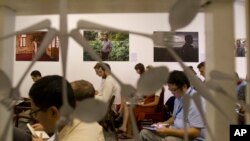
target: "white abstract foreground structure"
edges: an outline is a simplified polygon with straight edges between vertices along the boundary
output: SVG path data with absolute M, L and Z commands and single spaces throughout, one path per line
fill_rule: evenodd
M 97 62 L 103 62 L 99 57 L 82 37 L 80 33 L 80 29 L 89 29 L 106 30 L 123 32 L 127 32 L 148 38 L 156 42 L 160 40 L 164 45 L 166 49 L 175 59 L 179 63 L 198 92 L 198 93 L 191 97 L 185 97 L 184 105 L 188 106 L 190 98 L 194 100 L 198 107 L 202 106 L 200 99 L 202 96 L 207 102 L 207 110 L 206 115 L 201 115 L 207 126 L 207 141 L 214 141 L 229 140 L 229 124 L 236 124 L 236 116 L 234 110 L 236 100 L 234 86 L 235 88 L 234 67 L 234 58 L 233 53 L 229 53 L 220 58 L 225 49 L 229 52 L 233 52 L 233 48 L 227 48 L 233 44 L 233 30 L 232 1 L 220 0 L 214 1 L 209 5 L 205 5 L 204 10 L 206 14 L 207 40 L 206 57 L 207 55 L 206 66 L 207 84 L 201 83 L 193 74 L 182 61 L 178 55 L 174 52 L 170 45 L 173 40 L 172 36 L 166 37 L 156 37 L 152 34 L 147 34 L 129 30 L 125 31 L 105 25 L 84 20 L 79 21 L 77 28 L 68 33 L 67 18 L 67 0 L 60 0 L 60 26 L 59 31 L 51 27 L 48 19 L 25 29 L 12 33 L 4 34 L 0 33 L 1 51 L 2 43 L 7 42 L 13 35 L 44 29 L 48 30 L 48 33 L 42 42 L 36 55 L 21 78 L 16 86 L 12 87 L 11 78 L 7 73 L 6 68 L 2 68 L 0 72 L 0 111 L 6 113 L 8 117 L 11 117 L 11 113 L 10 109 L 14 107 L 13 102 L 20 97 L 19 89 L 25 77 L 42 54 L 48 45 L 55 36 L 59 36 L 61 42 L 62 62 L 62 67 L 63 77 L 66 73 L 67 64 L 68 42 L 70 36 L 83 47 L 84 51 L 88 52 Z M 139 79 L 136 88 L 129 84 L 125 84 L 112 74 L 121 86 L 122 90 L 121 94 L 129 102 L 134 103 L 134 98 L 140 93 L 150 93 L 162 87 L 168 78 L 168 68 L 161 66 L 148 71 Z M 82 120 L 88 122 L 100 120 L 105 114 L 107 110 L 107 104 L 97 100 L 86 100 L 81 102 L 75 110 L 71 108 L 67 102 L 66 91 L 66 87 L 64 87 L 63 107 L 61 108 L 62 116 L 58 124 L 66 120 L 70 121 L 73 117 L 77 117 Z M 188 25 L 200 10 L 200 4 L 204 2 L 199 0 L 177 0 L 169 12 L 169 22 L 172 32 Z M 11 139 L 11 124 L 12 118 L 8 118 L 7 121 L 0 124 L 0 141 L 6 141 Z M 133 130 L 136 140 L 140 140 L 138 136 L 138 130 L 135 123 L 134 117 L 132 116 Z M 228 26 L 221 25 L 223 22 L 222 17 L 227 19 Z M 86 105 L 94 108 L 94 114 L 88 109 Z M 218 33 L 216 31 L 222 28 L 226 29 Z M 247 104 L 247 111 L 249 114 L 249 104 Z M 130 115 L 133 113 L 132 108 L 130 108 Z M 185 108 L 184 115 L 187 115 Z M 0 61 L 4 61 L 3 57 Z M 212 75 L 210 78 L 208 74 Z M 6 67 L 12 69 L 12 67 Z

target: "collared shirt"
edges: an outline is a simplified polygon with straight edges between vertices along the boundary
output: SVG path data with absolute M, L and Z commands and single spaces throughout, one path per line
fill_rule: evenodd
M 173 128 L 181 129 L 185 128 L 184 127 L 183 121 L 187 126 L 187 128 L 199 128 L 201 129 L 201 133 L 199 137 L 197 138 L 204 138 L 205 126 L 205 125 L 201 117 L 201 115 L 193 100 L 191 98 L 190 104 L 188 110 L 188 112 L 187 119 L 184 119 L 183 110 L 182 105 L 183 107 L 183 98 L 179 98 L 181 99 L 175 99 L 174 111 L 173 113 L 174 119 L 174 123 Z M 186 95 L 187 93 L 190 97 L 191 96 L 195 93 L 196 93 L 196 90 L 191 87 L 187 90 Z M 202 105 L 203 110 L 204 112 L 204 105 Z M 204 104 L 203 98 L 202 100 L 202 104 Z
M 58 136 L 60 141 L 105 141 L 102 127 L 96 122 L 90 123 L 81 122 L 80 120 L 76 119 L 74 119 L 72 123 L 72 125 L 67 125 L 60 131 Z

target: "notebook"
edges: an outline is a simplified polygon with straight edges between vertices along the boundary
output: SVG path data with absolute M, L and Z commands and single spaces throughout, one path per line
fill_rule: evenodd
M 170 125 L 167 123 L 162 123 L 160 124 L 155 124 L 149 125 L 145 125 L 141 126 L 145 129 L 149 129 L 148 130 L 154 131 L 158 128 L 162 128 L 164 126 L 168 127 Z
M 33 136 L 38 137 L 42 134 L 42 138 L 45 139 L 49 139 L 50 138 L 46 132 L 44 131 L 35 131 L 33 127 L 28 123 L 27 122 L 27 126 Z
M 147 129 L 153 131 L 154 131 L 158 128 L 157 127 L 149 125 L 145 125 L 141 127 L 144 129 Z

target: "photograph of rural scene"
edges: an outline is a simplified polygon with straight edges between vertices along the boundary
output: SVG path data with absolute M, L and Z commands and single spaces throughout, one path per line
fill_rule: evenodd
M 96 31 L 92 30 L 94 31 L 84 31 L 83 34 L 85 38 L 88 42 L 89 46 L 94 50 L 103 61 L 129 61 L 129 33 L 114 32 L 108 31 Z M 84 51 L 83 54 L 83 60 L 86 61 L 96 61 L 88 54 L 89 53 Z

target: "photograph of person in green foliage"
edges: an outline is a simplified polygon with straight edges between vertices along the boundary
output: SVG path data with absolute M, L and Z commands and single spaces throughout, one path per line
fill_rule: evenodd
M 128 33 L 124 33 L 107 31 L 84 31 L 84 36 L 85 38 L 88 42 L 89 46 L 93 48 L 103 61 L 129 61 L 129 35 Z M 84 52 L 83 59 L 85 61 L 96 61 L 86 52 Z

